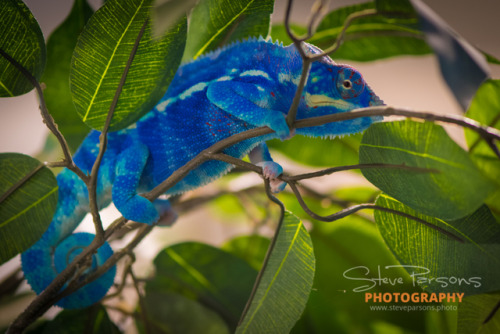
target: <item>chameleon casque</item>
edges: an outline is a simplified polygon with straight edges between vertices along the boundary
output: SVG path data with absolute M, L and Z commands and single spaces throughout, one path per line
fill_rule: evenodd
M 165 95 L 155 107 L 135 124 L 126 129 L 108 134 L 108 147 L 101 164 L 98 179 L 98 200 L 100 209 L 112 201 L 126 219 L 152 225 L 163 214 L 171 210 L 167 199 L 159 199 L 152 203 L 137 194 L 151 189 L 203 150 L 222 139 L 255 127 L 269 126 L 275 133 L 241 142 L 225 150 L 226 154 L 239 158 L 249 155 L 251 162 L 263 167 L 265 177 L 270 179 L 274 193 L 282 190 L 286 185 L 275 178 L 282 173 L 282 168 L 271 160 L 265 141 L 274 138 L 288 139 L 291 135 L 285 119 L 295 93 L 301 75 L 302 59 L 293 44 L 287 47 L 261 39 L 252 38 L 217 50 L 180 66 Z M 22 266 L 28 282 L 37 293 L 43 291 L 64 267 L 93 240 L 93 235 L 88 233 L 72 233 L 88 211 L 88 192 L 83 182 L 72 172 L 66 169 L 57 176 L 59 188 L 59 201 L 52 223 L 40 240 L 22 255 Z M 349 111 L 353 109 L 384 104 L 367 85 L 359 72 L 349 66 L 336 64 L 330 57 L 326 56 L 311 64 L 310 72 L 297 113 L 297 119 Z M 59 301 L 57 305 L 66 308 L 82 308 L 99 301 L 112 285 L 116 270 L 114 266 L 100 278 Z M 233 166 L 219 161 L 208 161 L 189 173 L 185 178 L 168 191 L 167 195 L 179 194 L 208 183 L 230 171 Z M 297 134 L 316 137 L 329 137 L 360 132 L 381 118 L 367 117 L 296 130 Z M 84 141 L 73 158 L 75 162 L 85 173 L 90 171 L 98 153 L 99 132 L 93 130 Z M 106 242 L 94 256 L 92 265 L 84 274 L 88 274 L 106 260 L 113 252 Z M 317 54 L 322 51 L 309 44 L 303 44 L 309 54 Z

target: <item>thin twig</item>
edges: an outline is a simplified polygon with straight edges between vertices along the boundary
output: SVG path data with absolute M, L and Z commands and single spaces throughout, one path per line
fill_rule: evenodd
M 144 325 L 145 332 L 148 334 L 153 332 L 151 328 L 150 323 L 147 318 L 147 310 L 143 295 L 140 290 L 139 286 L 139 282 L 133 272 L 132 268 L 129 268 L 130 275 L 133 281 L 136 292 L 138 297 L 140 308 L 140 316 L 142 321 Z
M 292 131 L 294 128 L 297 113 L 300 102 L 304 88 L 307 82 L 312 61 L 308 58 L 303 58 L 302 67 L 302 71 L 299 83 L 296 90 L 292 103 L 288 111 L 286 118 L 287 124 Z M 303 49 L 300 47 L 301 51 Z
M 487 124 L 491 127 L 495 127 L 496 123 L 500 121 L 500 113 L 498 114 Z M 469 148 L 469 152 L 473 152 L 481 141 L 481 137 L 478 137 Z
M 122 278 L 120 282 L 120 283 L 116 289 L 116 291 L 111 294 L 106 295 L 102 300 L 106 300 L 114 298 L 120 295 L 123 291 L 126 285 L 127 276 L 129 275 L 129 270 L 134 262 L 135 262 L 135 256 L 133 252 L 132 251 L 129 255 L 131 259 L 131 261 L 127 262 L 127 263 L 123 271 Z
M 51 132 L 55 135 L 62 149 L 64 157 L 64 166 L 72 171 L 76 174 L 83 180 L 87 180 L 87 176 L 74 162 L 71 155 L 69 147 L 63 135 L 59 130 L 57 125 L 47 109 L 42 88 L 34 76 L 18 62 L 14 59 L 2 49 L 0 47 L 0 54 L 10 62 L 33 86 L 36 90 L 40 103 L 39 107 L 43 121 Z
M 343 43 L 345 36 L 347 30 L 352 23 L 352 22 L 361 18 L 369 17 L 379 15 L 376 9 L 368 9 L 352 13 L 348 16 L 344 22 L 343 27 L 341 31 L 337 37 L 333 45 L 328 48 L 321 53 L 309 56 L 309 58 L 313 60 L 317 60 L 334 52 L 338 50 Z
M 416 221 L 445 235 L 455 240 L 463 243 L 464 240 L 444 229 L 415 216 L 393 209 L 387 208 L 371 203 L 360 204 L 342 210 L 327 216 L 322 216 L 315 213 L 308 207 L 294 182 L 290 182 L 289 185 L 304 211 L 314 219 L 325 222 L 332 222 L 346 217 L 358 211 L 365 209 L 372 209 L 386 212 L 394 214 Z
M 419 167 L 408 166 L 405 164 L 395 164 L 375 163 L 370 164 L 365 164 L 349 165 L 329 168 L 319 171 L 292 176 L 287 176 L 286 179 L 287 182 L 292 181 L 297 181 L 305 179 L 309 179 L 332 174 L 336 172 L 361 169 L 383 168 L 394 169 L 398 169 L 410 171 L 417 173 L 440 173 L 440 171 L 436 169 L 423 168 Z
M 237 326 L 241 325 L 245 317 L 248 312 L 253 301 L 262 279 L 263 274 L 267 268 L 269 261 L 278 239 L 279 233 L 283 224 L 285 212 L 285 208 L 284 204 L 275 197 L 271 192 L 269 180 L 265 179 L 265 185 L 266 193 L 269 199 L 280 207 L 280 218 L 273 237 L 270 244 L 261 268 L 254 283 L 250 296 L 241 315 L 241 316 Z
M 143 36 L 148 23 L 150 19 L 146 19 L 142 26 L 136 39 L 123 72 L 112 102 L 109 109 L 105 123 L 99 138 L 100 143 L 99 148 L 99 152 L 93 165 L 87 185 L 89 196 L 89 202 L 90 212 L 93 218 L 96 236 L 94 237 L 101 241 L 104 237 L 104 232 L 97 202 L 97 188 L 98 172 L 107 147 L 107 134 L 117 105 L 129 71 L 138 49 L 141 40 Z
M 309 20 L 307 21 L 309 22 L 308 27 L 308 31 L 307 36 L 302 40 L 304 41 L 310 38 L 314 35 L 316 26 L 317 26 L 317 22 L 320 21 L 322 14 L 324 13 L 327 6 L 327 1 L 323 0 L 316 0 L 311 11 L 311 16 Z

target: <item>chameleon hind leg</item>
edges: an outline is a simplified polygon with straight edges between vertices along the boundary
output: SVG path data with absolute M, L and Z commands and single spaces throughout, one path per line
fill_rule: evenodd
M 159 220 L 160 216 L 158 211 L 154 204 L 147 199 L 139 195 L 137 191 L 141 176 L 147 161 L 150 154 L 147 146 L 137 141 L 132 141 L 125 150 L 120 153 L 117 159 L 115 173 L 115 178 L 112 190 L 112 198 L 116 207 L 125 218 L 142 223 L 151 224 Z
M 278 193 L 282 191 L 286 186 L 286 182 L 279 180 L 277 177 L 283 173 L 283 168 L 277 163 L 273 161 L 268 149 L 267 145 L 265 143 L 261 143 L 253 149 L 249 154 L 250 161 L 258 166 L 262 167 L 263 171 L 263 176 L 268 179 L 269 179 L 270 183 L 271 191 L 274 193 Z

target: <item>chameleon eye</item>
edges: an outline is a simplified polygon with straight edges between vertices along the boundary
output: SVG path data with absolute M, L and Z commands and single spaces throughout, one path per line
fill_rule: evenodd
M 342 67 L 338 72 L 337 82 L 336 86 L 342 98 L 347 99 L 353 98 L 359 96 L 363 91 L 365 87 L 364 81 L 360 73 L 354 69 L 350 67 Z
M 352 88 L 352 84 L 350 80 L 345 80 L 344 79 L 343 86 L 345 89 L 349 89 Z

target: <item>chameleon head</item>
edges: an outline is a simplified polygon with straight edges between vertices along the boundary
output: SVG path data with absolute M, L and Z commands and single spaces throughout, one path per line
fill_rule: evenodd
M 371 90 L 360 73 L 352 67 L 347 65 L 337 65 L 330 57 L 326 56 L 312 63 L 308 80 L 303 92 L 303 97 L 298 112 L 297 118 L 307 118 L 343 112 L 348 112 L 355 109 L 373 106 L 379 106 L 384 104 L 382 100 Z M 350 120 L 335 122 L 310 128 L 297 129 L 297 133 L 310 136 L 317 136 L 332 137 L 339 135 L 356 133 L 364 130 L 373 122 L 383 120 L 380 116 L 357 118 Z M 309 45 L 308 44 L 310 53 L 317 53 L 319 49 Z

